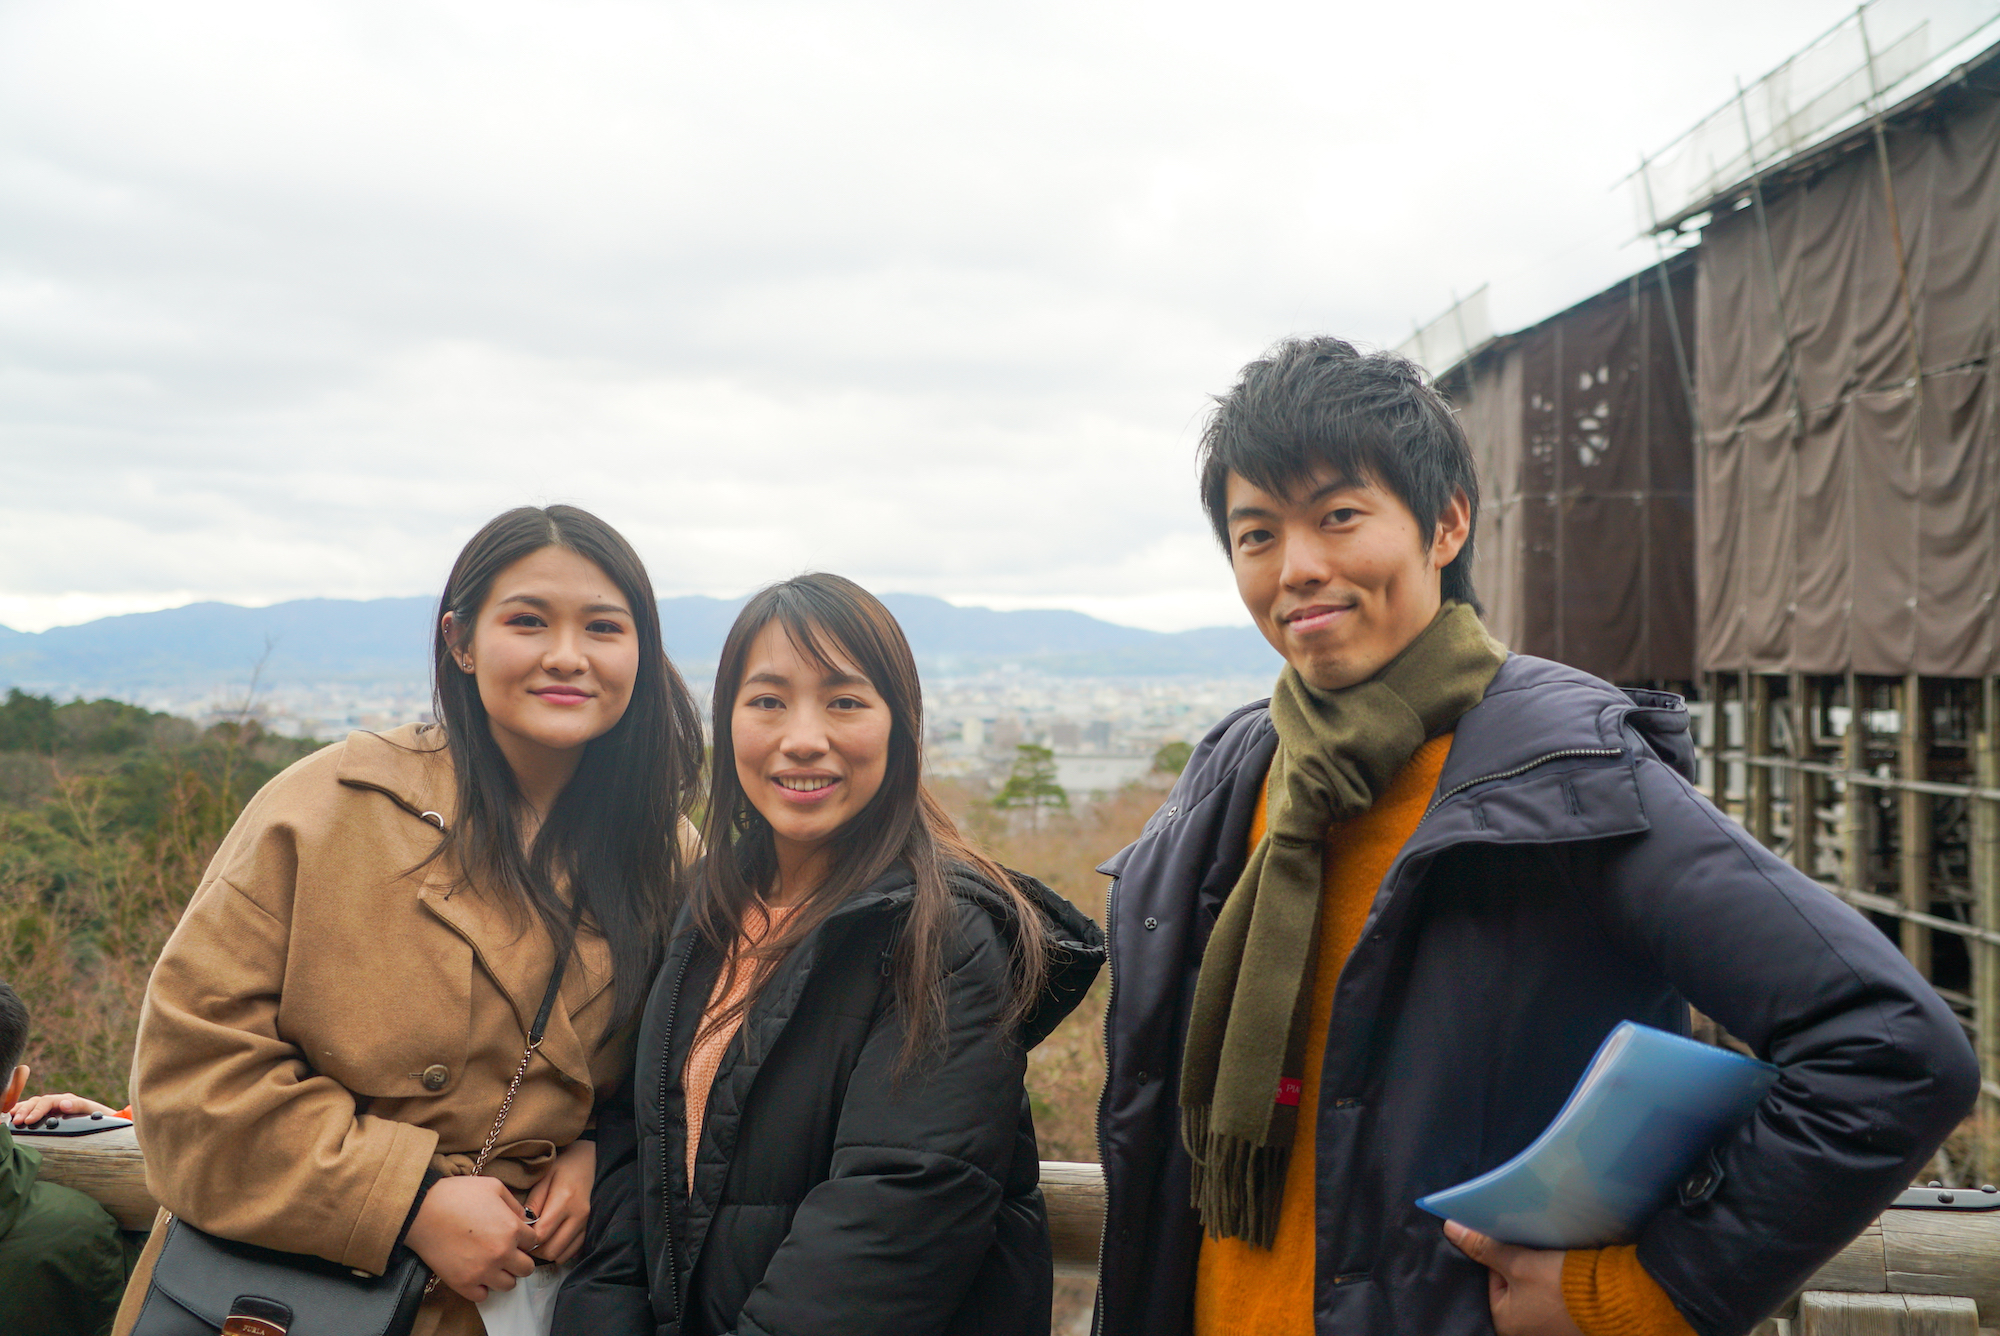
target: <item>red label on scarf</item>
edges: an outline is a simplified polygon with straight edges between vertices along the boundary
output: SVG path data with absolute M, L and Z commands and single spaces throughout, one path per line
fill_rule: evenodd
M 1296 1078 L 1280 1077 L 1275 1102 L 1279 1105 L 1289 1107 L 1298 1107 L 1302 1093 L 1302 1081 Z

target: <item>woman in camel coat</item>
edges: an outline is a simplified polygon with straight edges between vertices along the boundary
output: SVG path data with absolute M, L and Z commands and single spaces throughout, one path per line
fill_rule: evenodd
M 678 886 L 679 821 L 701 754 L 691 701 L 661 649 L 656 606 L 642 567 L 614 531 L 583 512 L 561 507 L 503 514 L 467 546 L 446 593 L 437 638 L 441 726 L 356 734 L 290 767 L 252 800 L 221 847 L 155 969 L 143 1008 L 131 1086 L 150 1188 L 164 1209 L 211 1233 L 381 1273 L 399 1241 L 417 1251 L 442 1281 L 420 1310 L 416 1336 L 482 1332 L 476 1302 L 543 1262 L 566 1260 L 580 1244 L 595 1156 L 588 1135 L 595 1099 L 622 1077 L 630 1049 L 607 1040 L 643 998 Z M 482 1177 L 468 1178 L 508 1089 L 565 935 L 575 938 L 540 1050 L 528 1065 Z M 157 1225 L 119 1313 L 119 1336 L 136 1320 L 165 1231 Z

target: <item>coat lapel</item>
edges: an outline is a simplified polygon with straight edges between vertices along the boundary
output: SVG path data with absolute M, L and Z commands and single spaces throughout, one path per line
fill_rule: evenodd
M 481 967 L 508 1001 L 525 1044 L 554 963 L 553 944 L 530 912 L 523 908 L 518 922 L 490 898 L 455 885 L 442 876 L 427 879 L 417 895 L 426 909 L 470 944 Z M 593 934 L 579 941 L 579 952 L 569 965 L 539 1053 L 569 1079 L 588 1085 L 591 1080 L 587 1052 L 569 1019 L 609 984 L 608 946 Z
M 406 725 L 381 734 L 361 730 L 348 734 L 336 778 L 343 784 L 380 791 L 416 818 L 444 829 L 455 821 L 455 780 L 450 755 L 439 728 L 419 725 Z

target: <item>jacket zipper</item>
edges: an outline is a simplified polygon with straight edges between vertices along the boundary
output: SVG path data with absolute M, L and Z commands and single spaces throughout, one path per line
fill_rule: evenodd
M 661 1069 L 659 1081 L 659 1107 L 662 1126 L 661 1144 L 662 1202 L 664 1223 L 663 1236 L 674 1303 L 674 1319 L 677 1323 L 682 1315 L 684 1299 L 672 1225 L 673 1192 L 671 1182 L 672 1150 L 664 1123 L 668 1092 L 672 1075 L 670 1058 L 680 996 L 694 951 L 692 940 L 679 965 L 670 995 L 661 1053 Z
M 1597 748 L 1593 749 L 1566 749 L 1549 753 L 1507 770 L 1485 775 L 1459 783 L 1436 797 L 1419 821 L 1419 825 L 1446 800 L 1474 786 L 1488 782 L 1513 778 L 1546 763 L 1560 759 L 1590 757 L 1618 757 L 1626 754 L 1621 748 Z

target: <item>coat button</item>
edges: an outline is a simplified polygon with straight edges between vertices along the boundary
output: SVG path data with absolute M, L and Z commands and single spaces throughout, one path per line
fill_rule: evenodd
M 434 1092 L 443 1089 L 449 1078 L 448 1068 L 440 1064 L 433 1064 L 423 1071 L 420 1078 L 421 1082 L 426 1089 Z
M 1155 930 L 1158 926 L 1158 921 L 1156 917 L 1149 916 L 1144 919 L 1144 926 L 1146 930 Z

